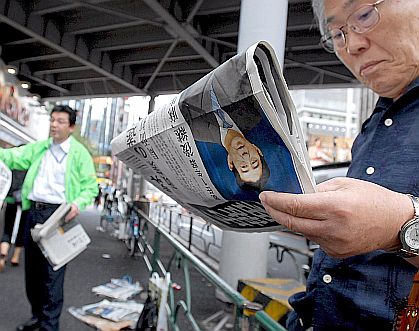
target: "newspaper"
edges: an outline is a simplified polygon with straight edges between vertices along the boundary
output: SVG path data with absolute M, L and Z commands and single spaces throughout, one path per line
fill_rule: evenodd
M 6 197 L 9 191 L 12 181 L 12 173 L 10 169 L 0 160 L 0 210 Z
M 131 321 L 134 325 L 138 318 L 142 310 L 144 305 L 140 303 L 134 301 L 118 302 L 112 302 L 106 299 L 97 303 L 86 305 L 81 308 L 85 314 L 93 315 L 107 319 L 116 322 L 126 320 Z
M 92 288 L 92 292 L 97 293 L 95 294 L 106 296 L 110 298 L 121 300 L 126 300 L 131 297 L 141 292 L 142 288 L 138 282 L 133 283 L 127 279 L 121 278 L 116 279 L 111 279 L 111 281 L 105 284 L 99 285 Z
M 111 143 L 113 153 L 127 165 L 184 207 L 220 227 L 228 230 L 254 232 L 269 231 L 282 228 L 265 211 L 258 198 L 259 193 L 264 190 L 297 193 L 308 193 L 316 190 L 305 144 L 295 108 L 272 47 L 266 41 L 261 41 L 227 61 L 175 97 L 171 102 L 142 119 L 115 138 Z
M 88 324 L 97 328 L 97 330 L 109 331 L 125 329 L 127 328 L 134 329 L 138 319 L 144 306 L 144 304 L 133 301 L 117 302 L 113 302 L 106 300 L 101 300 L 103 301 L 83 306 L 79 308 L 71 307 L 67 311 L 76 318 Z
M 68 223 L 64 221 L 65 215 L 69 212 L 71 205 L 64 203 L 58 207 L 58 208 L 45 223 L 36 225 L 31 231 L 31 235 L 34 241 L 37 242 L 42 252 L 52 266 L 54 271 L 59 269 L 77 256 L 86 249 L 88 244 L 90 243 L 90 239 L 80 224 L 74 220 Z

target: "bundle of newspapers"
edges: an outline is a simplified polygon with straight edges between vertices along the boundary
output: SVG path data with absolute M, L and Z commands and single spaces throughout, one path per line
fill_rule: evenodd
M 143 289 L 138 282 L 133 283 L 130 279 L 122 278 L 113 278 L 110 282 L 100 285 L 96 286 L 92 288 L 92 292 L 101 295 L 106 296 L 110 298 L 121 300 L 126 300 L 139 293 Z
M 90 238 L 81 225 L 75 219 L 70 222 L 65 222 L 65 217 L 71 209 L 71 205 L 63 202 L 57 209 L 48 219 L 45 223 L 36 225 L 31 231 L 32 239 L 37 243 L 43 254 L 47 259 L 53 268 L 54 271 L 58 270 L 85 250 L 90 242 Z
M 309 193 L 316 190 L 304 140 L 296 112 L 279 64 L 272 47 L 266 41 L 261 41 L 227 61 L 179 94 L 168 104 L 154 111 L 115 138 L 111 143 L 113 153 L 130 168 L 186 208 L 223 229 L 250 232 L 270 231 L 281 227 L 265 211 L 258 198 L 259 193 L 266 190 L 295 193 Z

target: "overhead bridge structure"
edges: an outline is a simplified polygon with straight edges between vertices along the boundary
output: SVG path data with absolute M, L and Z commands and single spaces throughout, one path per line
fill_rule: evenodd
M 69 99 L 99 96 L 142 95 L 154 95 L 179 92 L 237 53 L 240 10 L 241 0 L 81 0 L 77 1 L 61 0 L 0 0 L 0 57 L 5 64 L 16 68 L 19 80 L 31 83 L 31 93 L 38 94 L 44 99 Z M 350 86 L 358 85 L 353 76 L 339 61 L 334 54 L 327 53 L 319 45 L 319 32 L 308 0 L 289 0 L 284 69 L 285 78 L 291 88 Z

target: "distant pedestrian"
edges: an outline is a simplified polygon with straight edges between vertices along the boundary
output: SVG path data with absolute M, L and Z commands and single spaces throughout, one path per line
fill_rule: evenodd
M 0 159 L 12 169 L 28 170 L 27 174 L 22 187 L 22 206 L 24 210 L 29 210 L 25 229 L 25 270 L 26 292 L 32 308 L 32 317 L 24 323 L 18 326 L 16 330 L 30 330 L 55 331 L 59 330 L 59 319 L 63 305 L 63 290 L 65 271 L 65 266 L 55 271 L 44 256 L 38 246 L 30 237 L 30 229 L 39 223 L 44 223 L 60 205 L 65 202 L 71 204 L 71 209 L 64 220 L 70 221 L 76 217 L 85 206 L 92 203 L 94 198 L 97 194 L 97 186 L 95 170 L 92 158 L 86 148 L 71 136 L 75 128 L 76 116 L 76 111 L 67 106 L 54 106 L 50 116 L 50 136 L 48 140 L 31 143 L 21 147 L 6 149 L 0 149 Z
M 22 213 L 21 204 L 21 188 L 25 177 L 26 171 L 20 171 L 14 170 L 12 173 L 12 184 L 6 199 L 6 204 L 4 218 L 4 228 L 0 246 L 0 273 L 4 270 L 11 245 L 15 245 L 10 262 L 12 266 L 18 266 L 20 261 L 20 257 L 23 247 L 23 237 L 25 222 L 25 213 Z M 15 222 L 19 223 L 17 232 L 14 239 L 13 236 L 13 231 L 15 227 Z

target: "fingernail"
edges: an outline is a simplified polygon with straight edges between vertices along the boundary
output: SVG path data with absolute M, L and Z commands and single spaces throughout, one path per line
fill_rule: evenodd
M 265 202 L 266 196 L 267 195 L 263 192 L 262 191 L 259 195 L 259 198 L 262 203 Z

